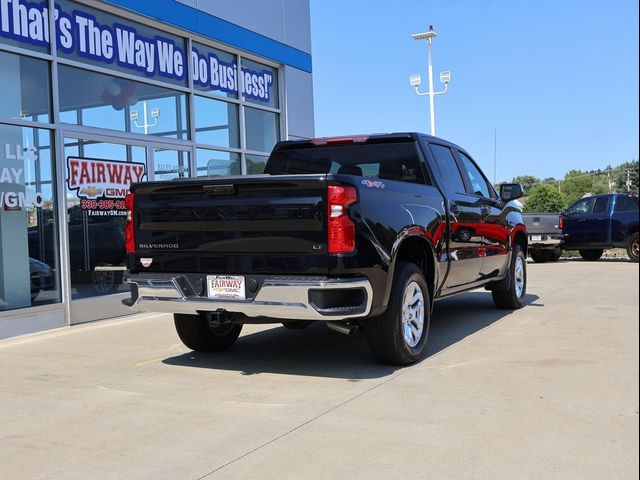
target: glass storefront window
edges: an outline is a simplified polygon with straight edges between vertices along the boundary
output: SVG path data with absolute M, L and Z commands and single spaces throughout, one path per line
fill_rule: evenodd
M 241 61 L 242 71 L 240 85 L 242 86 L 243 98 L 246 102 L 250 102 L 274 108 L 278 108 L 279 104 L 278 91 L 278 69 L 243 58 Z
M 278 115 L 272 112 L 246 107 L 245 110 L 246 148 L 250 150 L 266 152 L 270 152 L 279 138 L 279 120 Z
M 238 115 L 238 105 L 231 103 L 198 96 L 194 96 L 196 142 L 201 143 L 231 148 L 239 148 L 240 142 Z
M 192 46 L 191 59 L 191 66 L 193 82 L 193 86 L 197 90 L 203 91 L 230 98 L 238 98 L 237 58 L 236 55 L 193 42 Z
M 253 154 L 245 154 L 246 164 L 246 173 L 250 175 L 253 174 L 260 174 L 264 173 L 264 169 L 268 158 L 268 156 L 257 155 Z
M 60 116 L 62 121 L 75 124 L 172 138 L 187 139 L 189 135 L 188 129 L 186 95 L 177 91 L 67 66 L 59 65 L 59 80 Z
M 240 154 L 231 152 L 220 151 L 198 148 L 196 150 L 197 176 L 220 176 L 241 175 L 241 165 Z
M 184 39 L 111 14 L 91 8 L 85 5 L 67 0 L 55 0 L 60 10 L 56 23 L 58 53 L 60 57 L 80 62 L 183 86 L 187 84 L 188 64 Z
M 189 152 L 163 148 L 153 148 L 154 163 L 154 175 L 153 179 L 156 181 L 162 181 L 171 180 L 179 178 L 186 178 L 190 176 L 190 156 Z
M 125 257 L 124 228 L 126 221 L 126 211 L 123 200 L 131 181 L 147 179 L 145 147 L 66 138 L 64 147 L 67 176 L 67 220 L 71 274 L 72 299 L 96 296 L 129 291 L 122 283 Z M 103 178 L 98 178 L 101 170 Z
M 54 160 L 52 136 L 48 130 L 4 125 L 0 124 L 0 311 L 61 302 L 57 227 L 55 203 Z
M 0 105 L 0 118 L 26 120 L 44 122 L 50 122 L 51 101 L 50 96 L 51 87 L 48 61 L 41 60 L 0 51 Z

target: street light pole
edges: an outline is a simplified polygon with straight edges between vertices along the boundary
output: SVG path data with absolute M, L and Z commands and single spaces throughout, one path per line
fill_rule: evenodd
M 430 24 L 429 31 L 411 35 L 414 40 L 426 40 L 428 49 L 428 70 L 429 92 L 420 92 L 418 87 L 421 83 L 421 79 L 419 74 L 410 76 L 410 85 L 414 87 L 416 94 L 420 96 L 427 95 L 429 96 L 430 117 L 431 135 L 435 136 L 436 132 L 435 121 L 435 96 L 448 92 L 448 85 L 451 78 L 451 73 L 447 71 L 440 73 L 440 81 L 445 84 L 444 90 L 436 92 L 434 88 L 432 57 L 432 41 L 438 34 L 433 30 L 433 26 Z
M 427 38 L 428 50 L 428 64 L 429 86 L 429 95 L 430 115 L 431 135 L 435 136 L 436 129 L 435 122 L 435 97 L 433 76 L 432 55 L 432 37 Z M 432 27 L 429 28 L 432 30 Z

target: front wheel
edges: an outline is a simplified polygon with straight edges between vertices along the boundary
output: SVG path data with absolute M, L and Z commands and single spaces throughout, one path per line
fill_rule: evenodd
M 391 293 L 386 311 L 383 315 L 369 320 L 365 323 L 365 328 L 368 344 L 374 356 L 381 362 L 396 365 L 405 365 L 418 361 L 425 347 L 430 325 L 430 299 L 428 286 L 423 273 L 415 264 L 402 262 L 398 262 L 396 266 Z
M 174 321 L 176 330 L 182 342 L 189 348 L 195 351 L 202 352 L 214 352 L 223 350 L 232 346 L 236 341 L 242 329 L 242 324 L 227 324 L 215 327 L 211 327 L 205 316 L 198 315 L 180 314 L 174 314 Z
M 524 307 L 524 297 L 526 293 L 527 280 L 526 259 L 523 250 L 517 243 L 513 248 L 510 266 L 510 282 L 508 290 L 502 291 L 492 290 L 492 295 L 495 306 L 502 309 L 518 309 Z
M 584 260 L 589 261 L 595 261 L 599 260 L 602 256 L 605 250 L 601 249 L 589 249 L 587 250 L 579 250 L 579 253 Z
M 637 232 L 629 236 L 627 240 L 627 253 L 629 257 L 632 262 L 638 263 L 639 259 L 639 233 Z

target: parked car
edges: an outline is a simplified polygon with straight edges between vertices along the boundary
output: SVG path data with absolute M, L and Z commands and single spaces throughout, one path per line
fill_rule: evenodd
M 559 260 L 562 254 L 562 247 L 564 236 L 560 227 L 560 214 L 554 213 L 523 213 L 523 219 L 528 233 L 529 243 L 529 255 L 536 263 L 553 262 Z
M 632 262 L 638 262 L 639 237 L 638 232 L 639 217 L 638 196 L 629 194 L 609 194 L 582 198 L 571 205 L 560 217 L 560 223 L 564 237 L 563 249 L 570 250 L 578 250 L 583 259 L 591 261 L 598 260 L 606 248 L 626 248 L 628 256 Z
M 184 344 L 195 351 L 219 351 L 234 344 L 244 323 L 280 323 L 295 329 L 320 320 L 333 329 L 350 335 L 362 327 L 374 356 L 385 363 L 406 364 L 416 361 L 424 350 L 434 300 L 480 287 L 490 290 L 497 308 L 517 309 L 523 307 L 527 282 L 526 271 L 527 235 L 520 211 L 510 202 L 522 196 L 520 184 L 501 185 L 500 196 L 464 149 L 440 139 L 417 133 L 405 133 L 278 142 L 269 158 L 263 175 L 204 178 L 134 184 L 126 201 L 131 217 L 125 229 L 131 298 L 124 302 L 135 309 L 173 313 L 177 332 Z
M 53 269 L 48 265 L 40 261 L 30 257 L 29 260 L 30 286 L 30 291 L 31 299 L 33 302 L 41 291 L 51 290 L 55 288 L 55 274 Z

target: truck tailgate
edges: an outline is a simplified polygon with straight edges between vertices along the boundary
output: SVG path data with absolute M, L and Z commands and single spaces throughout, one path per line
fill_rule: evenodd
M 132 190 L 135 194 L 135 212 L 134 216 L 136 255 L 130 257 L 128 266 L 132 271 L 239 274 L 250 272 L 254 274 L 326 274 L 328 270 L 326 219 L 327 175 L 295 175 L 283 176 L 255 175 L 238 177 L 206 178 L 175 182 L 155 182 L 134 185 Z M 153 262 L 147 267 L 142 266 L 140 258 L 150 258 Z
M 562 232 L 559 226 L 559 214 L 555 213 L 523 213 L 523 218 L 527 231 L 529 235 L 538 234 L 561 234 Z

